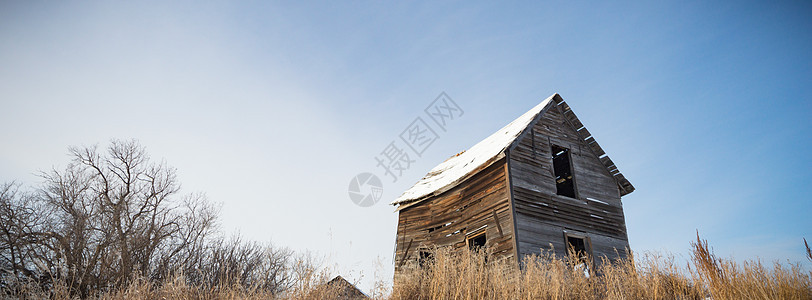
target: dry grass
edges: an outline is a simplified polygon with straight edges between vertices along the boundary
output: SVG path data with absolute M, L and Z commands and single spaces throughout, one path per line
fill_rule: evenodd
M 484 252 L 453 252 L 447 249 L 436 249 L 432 260 L 422 268 L 408 264 L 395 278 L 395 283 L 388 295 L 375 292 L 376 299 L 812 299 L 812 272 L 804 272 L 800 265 L 764 264 L 757 260 L 740 263 L 716 257 L 709 248 L 708 243 L 697 236 L 689 263 L 681 268 L 673 256 L 649 255 L 612 261 L 601 260 L 595 264 L 572 257 L 556 257 L 550 254 L 526 257 L 520 270 L 513 262 L 490 257 Z M 306 269 L 301 272 L 296 285 L 283 293 L 273 294 L 265 290 L 237 285 L 208 287 L 189 285 L 182 275 L 176 275 L 159 284 L 143 280 L 137 280 L 123 288 L 95 295 L 100 299 L 336 299 L 341 291 L 325 284 L 330 277 L 327 272 Z M 5 296 L 16 298 L 33 298 L 70 299 L 69 292 L 65 287 L 57 286 L 47 291 L 30 288 Z M 377 287 L 384 290 L 388 287 Z
M 435 258 L 429 265 L 422 268 L 412 265 L 396 276 L 391 299 L 709 299 L 812 299 L 812 273 L 802 271 L 800 265 L 785 266 L 775 262 L 769 268 L 757 260 L 739 264 L 732 260 L 719 259 L 710 251 L 707 242 L 698 238 L 693 244 L 692 259 L 686 267 L 679 267 L 672 256 L 649 255 L 636 259 L 629 253 L 628 258 L 610 262 L 604 259 L 595 264 L 572 257 L 556 257 L 550 254 L 525 257 L 521 271 L 508 261 L 486 261 L 487 253 L 455 253 L 445 249 L 435 250 Z
M 182 274 L 176 274 L 159 283 L 140 277 L 120 289 L 105 291 L 96 294 L 91 298 L 98 299 L 198 299 L 202 300 L 211 299 L 288 299 L 292 300 L 305 299 L 339 299 L 342 291 L 337 286 L 328 285 L 330 271 L 325 269 L 318 271 L 306 265 L 294 271 L 297 277 L 296 284 L 282 292 L 274 293 L 267 289 L 259 288 L 263 285 L 253 285 L 249 286 L 241 285 L 235 280 L 225 280 L 226 284 L 212 286 L 191 284 Z M 68 285 L 63 282 L 55 281 L 58 285 L 46 290 L 41 289 L 35 284 L 21 284 L 19 290 L 12 291 L 8 290 L 0 291 L 0 299 L 79 299 L 69 289 Z

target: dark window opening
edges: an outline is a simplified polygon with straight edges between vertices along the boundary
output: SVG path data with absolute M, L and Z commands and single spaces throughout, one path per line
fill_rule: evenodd
M 428 229 L 427 231 L 430 233 L 434 231 L 438 230 L 451 225 L 454 222 L 450 222 L 448 223 L 442 224 Z
M 553 166 L 556 183 L 556 189 L 558 195 L 576 198 L 574 180 L 570 164 L 569 149 L 553 145 L 552 148 L 552 154 Z
M 587 256 L 588 252 L 586 239 L 567 235 L 566 238 L 567 240 L 568 254 L 574 254 L 582 258 Z
M 472 237 L 468 238 L 468 246 L 470 250 L 477 250 L 485 246 L 487 241 L 486 236 L 484 232 L 482 233 Z
M 418 263 L 419 267 L 425 267 L 431 264 L 434 258 L 433 254 L 434 253 L 428 250 L 422 250 L 419 252 Z

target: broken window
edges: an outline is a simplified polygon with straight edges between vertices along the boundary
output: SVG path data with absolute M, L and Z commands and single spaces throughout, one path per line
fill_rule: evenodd
M 558 195 L 576 198 L 575 187 L 570 161 L 569 149 L 560 146 L 552 145 L 552 154 L 553 166 L 556 183 L 556 189 Z
M 418 262 L 419 267 L 424 267 L 429 266 L 432 262 L 434 258 L 433 256 L 433 252 L 427 249 L 428 250 L 423 250 L 419 251 Z
M 474 236 L 469 237 L 467 240 L 469 249 L 472 250 L 477 250 L 485 246 L 487 241 L 485 232 L 480 233 L 482 234 L 478 234 Z
M 589 247 L 589 243 L 586 237 L 582 236 L 573 235 L 565 233 L 565 237 L 567 245 L 567 252 L 570 256 L 574 254 L 578 257 L 585 258 L 588 256 L 590 252 Z

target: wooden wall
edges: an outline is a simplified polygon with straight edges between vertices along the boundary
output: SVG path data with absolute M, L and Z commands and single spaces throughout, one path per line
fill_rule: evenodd
M 486 230 L 487 244 L 493 251 L 495 255 L 512 257 L 514 253 L 513 224 L 506 173 L 506 159 L 503 158 L 450 190 L 423 202 L 400 210 L 397 233 L 395 262 L 396 268 L 403 264 L 405 255 L 405 261 L 416 259 L 420 250 L 435 245 L 439 247 L 448 246 L 460 249 L 467 249 L 466 234 L 479 233 L 476 229 Z
M 593 255 L 598 256 L 616 257 L 615 248 L 623 256 L 628 246 L 628 242 L 618 183 L 586 142 L 580 136 L 554 103 L 542 117 L 508 154 L 511 186 L 515 211 L 519 257 L 529 254 L 540 253 L 541 249 L 550 249 L 551 243 L 557 255 L 566 255 L 566 247 L 564 233 L 569 232 L 587 236 L 591 242 Z M 557 195 L 551 156 L 551 144 L 569 148 L 576 189 L 577 199 Z

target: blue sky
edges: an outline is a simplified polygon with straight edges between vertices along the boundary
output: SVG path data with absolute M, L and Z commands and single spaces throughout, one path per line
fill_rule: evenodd
M 104 144 L 112 138 L 138 138 L 153 156 L 177 167 L 184 192 L 205 192 L 211 200 L 223 203 L 222 229 L 300 250 L 309 249 L 324 254 L 337 271 L 368 286 L 373 276 L 390 277 L 397 214 L 387 204 L 439 162 L 481 140 L 555 92 L 563 96 L 637 190 L 623 199 L 631 247 L 636 251 L 663 250 L 684 256 L 698 229 L 721 256 L 804 262 L 802 237 L 812 238 L 810 153 L 812 85 L 812 4 L 805 2 L 670 2 L 660 1 L 597 3 L 567 1 L 532 3 L 444 2 L 409 3 L 175 2 L 141 2 L 135 3 L 2 1 L 0 9 L 0 180 L 37 184 L 34 172 L 67 164 L 67 145 Z M 395 184 L 385 180 L 382 202 L 368 209 L 355 206 L 347 196 L 348 182 L 358 172 L 377 172 L 374 159 L 443 90 L 466 111 Z

